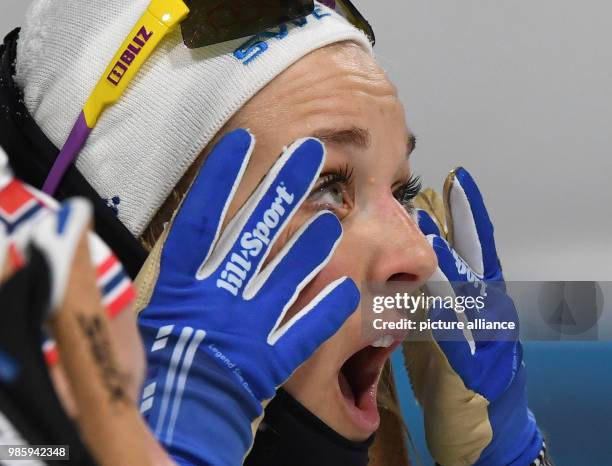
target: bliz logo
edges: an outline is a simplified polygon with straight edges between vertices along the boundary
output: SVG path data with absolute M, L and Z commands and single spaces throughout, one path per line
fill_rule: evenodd
M 262 32 L 252 37 L 233 52 L 234 57 L 241 61 L 246 66 L 269 48 L 268 42 L 273 39 L 281 40 L 288 36 L 289 31 L 287 24 L 281 24 L 276 31 L 270 30 Z M 323 11 L 320 6 L 315 6 L 313 13 L 301 19 L 292 21 L 289 23 L 301 28 L 307 25 L 311 20 L 319 21 L 326 17 L 331 16 L 331 13 Z
M 275 189 L 277 195 L 271 205 L 263 214 L 262 218 L 256 225 L 254 229 L 243 233 L 239 242 L 241 249 L 239 253 L 234 252 L 226 263 L 216 283 L 217 287 L 226 290 L 236 297 L 242 288 L 245 279 L 252 266 L 251 260 L 258 257 L 270 242 L 273 235 L 273 230 L 281 224 L 289 206 L 293 204 L 295 196 L 288 192 L 283 182 Z
M 107 81 L 116 86 L 120 83 L 130 66 L 152 36 L 153 32 L 148 32 L 145 26 L 142 26 L 136 35 L 132 40 L 132 43 L 129 44 L 111 70 L 107 77 Z

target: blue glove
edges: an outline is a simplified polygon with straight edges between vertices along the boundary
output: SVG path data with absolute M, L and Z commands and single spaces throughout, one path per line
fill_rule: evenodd
M 251 446 L 257 421 L 262 417 L 264 404 L 273 397 L 277 388 L 326 340 L 336 332 L 359 304 L 359 291 L 351 280 L 344 277 L 330 284 L 303 309 L 281 327 L 283 317 L 300 292 L 329 260 L 341 236 L 341 224 L 331 212 L 321 212 L 308 221 L 266 266 L 262 265 L 274 241 L 310 192 L 324 163 L 324 147 L 317 139 L 302 139 L 286 149 L 256 190 L 220 235 L 223 219 L 246 167 L 255 142 L 246 130 L 236 130 L 223 138 L 210 154 L 168 231 L 161 253 L 158 276 L 148 304 L 138 318 L 147 350 L 149 374 L 144 386 L 141 409 L 157 437 L 179 464 L 237 465 L 242 463 Z
M 452 368 L 461 378 L 466 388 L 485 398 L 488 403 L 487 412 L 492 438 L 483 450 L 475 464 L 479 466 L 528 465 L 540 455 L 543 448 L 543 441 L 534 417 L 528 408 L 526 394 L 526 374 L 521 343 L 518 339 L 518 316 L 512 299 L 507 295 L 501 267 L 496 250 L 492 225 L 481 194 L 470 174 L 464 168 L 457 168 L 447 179 L 444 196 L 446 209 L 448 242 L 444 239 L 436 222 L 424 211 L 419 211 L 419 226 L 428 239 L 438 257 L 438 268 L 427 284 L 428 292 L 434 296 L 471 298 L 473 303 L 478 298 L 480 305 L 462 309 L 446 309 L 439 305 L 430 310 L 428 316 L 431 321 L 440 321 L 452 325 L 462 321 L 466 329 L 435 329 L 431 332 Z M 503 329 L 487 329 L 487 323 L 514 323 Z M 468 322 L 475 326 L 468 329 Z

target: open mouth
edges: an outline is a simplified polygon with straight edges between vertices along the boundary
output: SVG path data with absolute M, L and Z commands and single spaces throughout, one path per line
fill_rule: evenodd
M 384 365 L 392 351 L 399 345 L 400 341 L 385 340 L 384 346 L 375 346 L 369 345 L 356 352 L 344 362 L 338 374 L 338 383 L 346 406 L 355 424 L 369 435 L 377 429 L 380 421 L 377 404 L 377 387 Z

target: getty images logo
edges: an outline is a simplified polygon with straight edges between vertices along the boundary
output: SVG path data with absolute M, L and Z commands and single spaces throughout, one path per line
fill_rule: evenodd
M 229 291 L 232 295 L 237 296 L 242 287 L 247 274 L 252 268 L 251 260 L 258 257 L 270 242 L 274 231 L 283 221 L 289 207 L 294 203 L 295 195 L 288 192 L 282 181 L 276 188 L 276 196 L 270 207 L 264 211 L 262 217 L 253 230 L 244 232 L 240 238 L 239 244 L 242 249 L 238 252 L 233 252 L 230 258 L 225 264 L 216 283 L 217 287 Z

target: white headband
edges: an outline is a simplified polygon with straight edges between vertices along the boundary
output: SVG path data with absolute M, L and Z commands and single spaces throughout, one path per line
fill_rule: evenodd
M 192 50 L 185 47 L 178 28 L 164 40 L 143 67 L 118 103 L 107 109 L 103 114 L 76 162 L 77 167 L 93 187 L 118 213 L 119 218 L 136 237 L 140 235 L 176 184 L 198 155 L 220 129 L 244 104 L 277 75 L 308 53 L 329 44 L 347 40 L 355 42 L 371 53 L 371 46 L 364 34 L 327 7 L 317 4 L 315 12 L 299 24 L 293 23 L 274 29 L 270 33 Z M 150 0 L 35 0 L 30 8 L 20 35 L 17 51 L 16 81 L 23 91 L 26 106 L 43 131 L 57 147 L 61 147 L 91 91 L 117 49 L 147 6 Z

